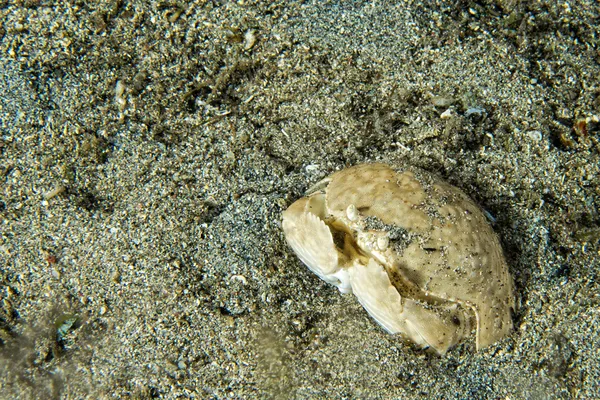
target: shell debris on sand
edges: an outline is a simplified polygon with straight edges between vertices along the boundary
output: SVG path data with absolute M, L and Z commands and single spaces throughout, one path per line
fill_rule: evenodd
M 512 331 L 511 309 L 515 306 L 512 280 L 498 239 L 480 208 L 461 190 L 424 171 L 413 168 L 396 169 L 384 164 L 362 164 L 342 170 L 323 180 L 311 193 L 295 202 L 284 212 L 282 225 L 286 239 L 299 258 L 321 279 L 338 287 L 342 293 L 353 293 L 371 316 L 389 333 L 401 335 L 423 348 L 430 348 L 441 354 L 471 335 L 472 328 L 476 327 L 476 348 L 480 349 L 497 342 Z

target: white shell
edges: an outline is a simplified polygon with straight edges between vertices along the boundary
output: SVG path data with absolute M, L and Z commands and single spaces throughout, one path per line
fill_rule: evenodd
M 471 333 L 471 326 L 477 324 L 476 340 L 477 350 L 505 337 L 512 329 L 511 311 L 514 307 L 513 286 L 499 242 L 483 213 L 473 201 L 459 189 L 426 172 L 408 168 L 397 170 L 383 164 L 363 164 L 335 173 L 316 186 L 319 190 L 295 202 L 284 212 L 282 225 L 287 241 L 301 260 L 321 279 L 338 287 L 342 293 L 353 292 L 367 311 L 387 332 L 400 334 L 422 347 L 428 347 L 442 354 Z

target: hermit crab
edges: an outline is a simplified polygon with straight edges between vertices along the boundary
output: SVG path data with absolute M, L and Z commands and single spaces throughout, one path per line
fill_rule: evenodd
M 406 167 L 397 169 L 384 164 L 362 164 L 339 171 L 320 182 L 303 197 L 292 204 L 283 214 L 282 226 L 287 241 L 302 262 L 323 280 L 338 287 L 342 293 L 353 293 L 372 318 L 391 334 L 398 334 L 420 346 L 444 355 L 450 348 L 475 332 L 476 349 L 481 349 L 505 337 L 512 329 L 511 312 L 514 308 L 513 283 L 498 239 L 480 208 L 461 190 L 422 170 Z

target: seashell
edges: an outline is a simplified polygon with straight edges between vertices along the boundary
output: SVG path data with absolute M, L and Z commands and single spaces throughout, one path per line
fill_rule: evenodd
M 283 214 L 282 224 L 286 240 L 303 263 L 322 280 L 338 287 L 342 293 L 353 293 L 372 318 L 391 334 L 399 334 L 423 348 L 429 348 L 441 355 L 454 345 L 470 337 L 475 329 L 476 349 L 480 349 L 499 341 L 512 331 L 511 311 L 514 307 L 513 284 L 499 241 L 481 209 L 461 190 L 424 171 L 413 168 L 394 169 L 386 164 L 364 164 L 338 171 L 315 186 L 312 192 L 292 204 Z

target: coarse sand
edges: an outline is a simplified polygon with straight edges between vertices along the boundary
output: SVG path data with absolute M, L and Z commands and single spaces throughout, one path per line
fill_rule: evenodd
M 368 1 L 282 1 L 0 0 L 0 399 L 196 398 L 357 399 L 586 399 L 600 398 L 600 296 L 598 282 L 600 259 L 600 5 L 596 0 Z M 384 332 L 351 296 L 343 296 L 312 274 L 286 245 L 281 228 L 281 212 L 320 179 L 343 167 L 374 161 L 411 164 L 437 174 L 466 192 L 485 209 L 500 237 L 515 284 L 514 332 L 506 339 L 476 353 L 474 341 L 461 344 L 441 358 Z

